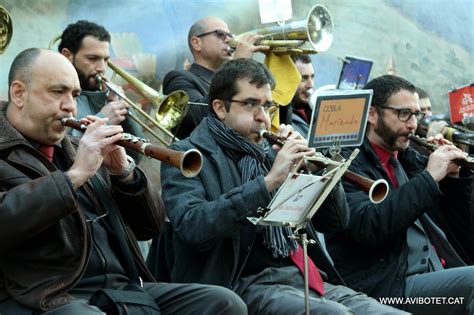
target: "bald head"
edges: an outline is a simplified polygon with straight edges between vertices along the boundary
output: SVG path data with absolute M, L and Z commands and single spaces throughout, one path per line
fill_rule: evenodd
M 61 124 L 60 119 L 76 115 L 76 107 L 75 98 L 80 94 L 80 85 L 76 70 L 66 57 L 57 52 L 44 49 L 32 48 L 24 51 L 15 58 L 9 73 L 9 103 L 7 109 L 7 118 L 14 127 L 22 134 L 40 143 L 47 144 L 53 144 L 58 142 L 65 136 L 65 129 Z
M 188 44 L 191 52 L 194 58 L 194 63 L 199 65 L 212 71 L 215 71 L 222 63 L 231 58 L 231 54 L 229 52 L 229 43 L 231 36 L 230 31 L 226 23 L 219 18 L 210 16 L 212 17 L 206 17 L 194 23 L 189 32 L 188 37 Z
M 30 83 L 31 71 L 32 66 L 36 61 L 42 49 L 36 48 L 31 48 L 23 51 L 15 58 L 10 69 L 8 79 L 8 86 L 9 88 L 14 80 L 18 80 L 23 82 L 27 84 Z M 10 95 L 9 100 L 10 102 Z
M 228 29 L 227 24 L 221 19 L 217 17 L 212 16 L 208 16 L 201 19 L 195 22 L 191 27 L 188 34 L 188 45 L 191 52 L 194 50 L 192 46 L 191 39 L 194 37 L 207 32 L 211 31 L 215 29 L 211 29 L 216 25 L 225 25 L 227 30 Z
M 47 60 L 49 60 L 55 63 L 55 59 L 64 61 L 65 58 L 60 58 L 61 55 L 50 50 L 38 48 L 30 48 L 23 51 L 15 57 L 12 64 L 9 72 L 8 81 L 8 86 L 10 87 L 13 81 L 17 80 L 23 82 L 27 84 L 31 83 L 31 72 L 33 67 L 37 62 L 40 55 Z

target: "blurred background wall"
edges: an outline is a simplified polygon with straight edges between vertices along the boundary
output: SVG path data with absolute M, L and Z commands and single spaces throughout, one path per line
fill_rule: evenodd
M 432 97 L 435 112 L 446 112 L 448 107 L 447 92 L 453 88 L 472 83 L 474 78 L 474 0 L 465 0 L 292 0 L 293 20 L 303 19 L 314 4 L 323 4 L 330 10 L 335 24 L 333 46 L 327 51 L 312 57 L 317 72 L 316 87 L 337 83 L 342 64 L 341 58 L 348 55 L 374 60 L 370 78 L 389 72 L 390 68 L 403 77 L 425 89 Z M 28 47 L 47 47 L 52 39 L 61 33 L 67 25 L 80 19 L 86 19 L 104 25 L 112 34 L 112 59 L 153 87 L 159 88 L 164 75 L 170 70 L 183 67 L 185 58 L 192 60 L 186 41 L 188 29 L 194 21 L 204 16 L 215 15 L 225 20 L 233 33 L 238 34 L 253 29 L 261 28 L 258 0 L 102 0 L 0 0 L 0 4 L 10 12 L 13 20 L 13 37 L 9 47 L 0 57 L 0 99 L 6 99 L 8 70 L 13 59 L 19 52 Z M 255 58 L 263 60 L 262 55 Z

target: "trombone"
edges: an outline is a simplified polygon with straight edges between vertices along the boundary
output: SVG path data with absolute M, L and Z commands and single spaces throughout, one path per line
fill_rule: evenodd
M 235 50 L 238 42 L 241 37 L 247 34 L 254 34 L 263 35 L 263 38 L 256 42 L 256 44 L 270 46 L 270 52 L 277 54 L 305 54 L 322 52 L 327 50 L 332 45 L 333 39 L 333 20 L 329 11 L 324 5 L 315 5 L 310 9 L 306 19 L 276 26 L 273 26 L 247 32 L 239 35 L 233 38 L 229 41 L 230 50 Z M 308 42 L 310 47 L 304 45 Z
M 117 95 L 155 126 L 159 128 L 165 135 L 171 139 L 176 139 L 169 130 L 177 125 L 182 117 L 189 99 L 188 95 L 182 90 L 175 91 L 166 96 L 159 93 L 131 75 L 121 68 L 110 61 L 107 61 L 109 67 L 137 90 L 142 95 L 149 100 L 152 105 L 156 107 L 156 114 L 154 119 L 149 115 L 138 105 L 131 100 L 115 85 L 102 75 L 97 75 L 96 78 L 99 84 L 103 84 L 111 91 Z M 169 146 L 169 143 L 156 133 L 152 129 L 133 114 L 128 113 L 128 116 L 139 124 L 158 140 L 164 144 Z
M 95 79 L 100 85 L 104 84 L 109 90 L 116 94 L 155 126 L 171 140 L 167 141 L 159 135 L 151 128 L 134 115 L 130 113 L 126 114 L 160 142 L 167 146 L 174 140 L 178 140 L 168 129 L 175 127 L 180 121 L 184 113 L 187 104 L 189 100 L 187 93 L 181 90 L 176 91 L 166 96 L 159 93 L 136 78 L 131 75 L 123 69 L 108 60 L 108 65 L 114 72 L 120 76 L 132 86 L 143 96 L 149 100 L 152 105 L 156 107 L 156 114 L 154 119 L 149 115 L 138 105 L 127 97 L 118 86 L 109 81 L 105 76 L 98 74 Z M 47 48 L 52 49 L 54 43 L 61 39 L 61 34 L 52 39 Z

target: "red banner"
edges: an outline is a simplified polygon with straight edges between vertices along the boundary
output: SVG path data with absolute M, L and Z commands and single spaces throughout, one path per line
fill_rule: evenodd
M 464 115 L 470 116 L 474 115 L 474 84 L 464 86 L 452 91 L 448 92 L 449 99 L 450 105 L 450 118 L 452 124 L 458 123 L 462 121 Z

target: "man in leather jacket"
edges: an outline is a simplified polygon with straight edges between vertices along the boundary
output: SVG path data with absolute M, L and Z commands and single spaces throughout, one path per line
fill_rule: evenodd
M 31 48 L 20 53 L 14 60 L 9 73 L 9 102 L 1 105 L 0 118 L 0 311 L 1 315 L 42 314 L 102 314 L 112 309 L 121 314 L 126 311 L 135 314 L 182 313 L 213 313 L 246 314 L 246 307 L 237 295 L 223 288 L 190 284 L 155 283 L 140 254 L 135 241 L 149 239 L 162 227 L 164 220 L 164 208 L 158 192 L 151 190 L 146 176 L 115 142 L 121 138 L 123 130 L 120 125 L 107 125 L 106 120 L 91 116 L 85 122 L 88 126 L 77 147 L 70 140 L 60 119 L 72 117 L 76 112 L 75 98 L 81 93 L 76 70 L 65 57 L 53 51 Z

